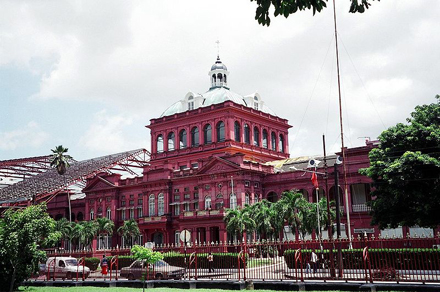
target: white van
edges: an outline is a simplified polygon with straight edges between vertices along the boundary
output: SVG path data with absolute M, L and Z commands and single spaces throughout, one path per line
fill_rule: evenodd
M 55 272 L 55 278 L 69 279 L 76 278 L 78 273 L 78 278 L 82 278 L 83 271 L 84 273 L 84 278 L 87 278 L 90 274 L 90 270 L 88 267 L 84 267 L 82 265 L 78 265 L 77 259 L 72 257 L 49 257 L 46 262 L 46 276 L 49 270 L 49 278 L 54 277 L 54 270 Z

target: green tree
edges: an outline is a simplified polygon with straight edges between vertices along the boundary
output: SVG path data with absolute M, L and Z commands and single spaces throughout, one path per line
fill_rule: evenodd
M 227 209 L 224 219 L 226 223 L 226 229 L 229 233 L 237 235 L 238 238 L 243 238 L 244 233 L 249 233 L 255 231 L 256 224 L 251 215 L 249 207 L 246 207 L 242 209 Z
M 304 198 L 302 194 L 294 191 L 290 191 L 288 192 L 284 192 L 280 200 L 275 203 L 275 208 L 277 212 L 281 217 L 282 225 L 285 223 L 290 226 L 294 229 L 300 229 L 302 224 L 302 219 L 301 214 L 299 211 L 304 203 L 307 202 Z
M 276 216 L 276 210 L 272 207 L 272 203 L 264 199 L 256 204 L 255 209 L 254 219 L 256 223 L 256 230 L 262 237 L 267 239 L 272 237 L 276 234 L 275 222 L 278 218 Z
M 119 235 L 120 235 L 124 238 L 125 242 L 129 242 L 131 246 L 132 242 L 132 238 L 140 235 L 140 231 L 137 222 L 133 219 L 129 219 L 131 220 L 124 221 L 123 225 L 119 227 L 117 231 Z
M 57 221 L 56 220 L 55 229 L 56 231 L 60 233 L 60 237 L 61 241 L 63 241 L 67 240 L 70 242 L 71 242 L 73 234 L 73 228 L 71 223 L 64 217 Z
M 96 221 L 83 221 L 76 224 L 74 224 L 73 230 L 74 238 L 78 239 L 78 242 L 84 247 L 90 247 L 91 244 L 98 231 L 98 225 Z
M 271 20 L 269 16 L 269 10 L 273 7 L 275 17 L 282 15 L 287 18 L 291 14 L 304 10 L 313 10 L 313 14 L 321 12 L 327 5 L 328 0 L 251 0 L 251 2 L 256 2 L 257 6 L 255 18 L 258 22 L 260 24 L 269 26 Z M 362 13 L 371 6 L 370 2 L 375 0 L 350 0 L 351 2 L 349 13 L 355 13 L 357 12 Z
M 372 178 L 374 188 L 372 192 L 373 199 L 370 203 L 372 210 L 372 225 L 378 224 L 380 228 L 403 226 L 435 227 L 440 224 L 440 96 L 436 95 L 436 102 L 426 105 L 417 106 L 406 124 L 400 123 L 382 132 L 379 137 L 380 143 L 378 147 L 369 152 L 370 167 L 360 170 L 361 173 Z
M 30 277 L 33 273 L 38 272 L 39 262 L 45 260 L 46 254 L 39 248 L 52 246 L 58 241 L 61 236 L 59 232 L 55 232 L 55 222 L 46 212 L 46 205 L 42 204 L 28 207 L 24 209 L 16 210 L 9 209 L 4 214 L 4 218 L 0 220 L 0 287 L 5 290 L 9 289 L 11 291 L 16 288 L 26 279 Z
M 99 237 L 100 236 L 110 236 L 113 234 L 115 226 L 113 221 L 112 220 L 107 218 L 108 217 L 104 217 L 100 218 L 97 218 L 96 221 L 98 225 L 97 232 Z
M 154 264 L 158 261 L 163 259 L 163 255 L 162 253 L 153 251 L 150 249 L 142 246 L 136 245 L 132 247 L 131 252 L 136 259 L 142 261 L 146 263 L 146 273 L 148 273 L 148 271 L 149 265 L 153 265 Z M 145 289 L 145 275 L 144 273 L 143 282 L 143 292 Z

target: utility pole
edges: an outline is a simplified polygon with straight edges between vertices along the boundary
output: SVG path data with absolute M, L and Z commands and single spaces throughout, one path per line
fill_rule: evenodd
M 326 148 L 325 137 L 324 133 L 322 137 L 323 141 L 324 163 L 324 169 L 325 187 L 325 191 L 327 202 L 327 227 L 328 235 L 330 242 L 329 256 L 330 262 L 330 276 L 335 279 L 335 271 L 334 260 L 333 251 L 334 247 L 331 217 L 330 210 L 330 198 L 328 190 L 328 167 L 326 153 Z

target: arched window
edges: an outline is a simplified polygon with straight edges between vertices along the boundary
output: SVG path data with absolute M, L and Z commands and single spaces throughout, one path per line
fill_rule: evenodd
M 285 152 L 284 145 L 284 137 L 281 133 L 279 136 L 279 151 L 283 153 Z
M 193 127 L 195 128 L 192 128 L 191 133 L 191 146 L 193 147 L 197 147 L 199 144 L 199 131 L 197 127 Z
M 187 136 L 186 129 L 185 131 L 184 129 L 180 131 L 179 136 L 179 148 L 181 149 L 185 149 L 187 146 Z
M 224 76 L 224 81 L 226 84 L 227 80 L 227 75 L 226 74 L 222 75 Z
M 193 110 L 194 108 L 194 98 L 193 96 L 189 96 L 188 99 L 188 110 Z
M 237 200 L 236 195 L 235 193 L 231 193 L 230 198 L 230 209 L 231 209 L 235 210 L 237 207 Z
M 79 212 L 77 215 L 77 220 L 79 221 L 83 221 L 84 218 L 82 217 L 84 217 L 82 212 Z
M 276 135 L 273 131 L 271 134 L 271 149 L 275 151 L 276 151 Z
M 254 127 L 254 143 L 253 141 L 254 146 L 260 146 L 260 133 L 257 127 Z
M 241 127 L 239 122 L 235 121 L 234 126 L 234 137 L 236 142 L 241 142 Z
M 267 198 L 268 201 L 274 203 L 278 201 L 278 197 L 277 193 L 276 193 L 272 191 L 273 192 L 268 193 Z
M 160 193 L 158 196 L 158 216 L 160 216 L 164 215 L 164 197 L 163 193 Z
M 90 211 L 90 220 L 94 220 L 94 211 L 92 208 Z
M 149 214 L 150 218 L 151 216 L 155 216 L 155 199 L 154 194 L 151 194 L 149 197 Z
M 216 75 L 214 74 L 212 76 L 214 84 L 216 81 Z
M 223 75 L 221 73 L 218 73 L 217 77 L 220 83 L 221 81 L 222 83 Z
M 107 219 L 110 219 L 111 221 L 111 210 L 109 206 L 106 211 L 106 215 Z
M 246 144 L 250 144 L 250 129 L 248 124 L 245 124 L 244 127 L 244 141 Z
M 205 199 L 205 210 L 210 209 L 211 209 L 211 196 L 206 196 Z
M 157 152 L 159 153 L 164 151 L 164 144 L 163 137 L 162 135 L 158 135 L 157 138 Z
M 204 127 L 203 131 L 204 137 L 204 144 L 211 144 L 212 142 L 212 128 L 210 124 L 206 124 Z
M 174 132 L 170 132 L 168 135 L 168 151 L 172 151 L 175 150 L 175 136 Z
M 263 148 L 266 148 L 267 150 L 268 146 L 268 135 L 267 130 L 264 129 L 263 132 L 263 137 L 262 137 L 263 139 L 262 144 Z
M 225 126 L 223 121 L 219 121 L 221 122 L 218 122 L 216 127 L 217 137 L 217 142 L 223 142 L 225 139 Z

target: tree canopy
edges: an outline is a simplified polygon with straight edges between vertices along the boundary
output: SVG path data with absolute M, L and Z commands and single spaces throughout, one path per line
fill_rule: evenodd
M 24 209 L 17 210 L 9 209 L 4 213 L 4 218 L 0 220 L 0 290 L 4 291 L 8 289 L 11 291 L 16 288 L 21 282 L 30 277 L 33 273 L 38 271 L 38 267 L 39 262 L 45 260 L 46 253 L 39 248 L 53 246 L 61 237 L 61 232 L 55 232 L 55 222 L 46 212 L 46 205 L 42 204 L 28 207 Z
M 256 2 L 258 6 L 256 10 L 255 18 L 258 22 L 260 24 L 269 26 L 271 21 L 269 14 L 269 9 L 273 7 L 275 17 L 282 15 L 287 18 L 291 14 L 304 10 L 313 10 L 313 14 L 321 12 L 327 5 L 328 0 L 251 0 L 251 2 Z M 371 6 L 370 2 L 376 0 L 350 0 L 351 2 L 349 13 L 362 13 Z
M 440 96 L 437 94 L 435 103 L 417 106 L 406 124 L 400 123 L 382 132 L 379 137 L 380 145 L 369 153 L 370 166 L 360 172 L 372 178 L 374 189 L 372 193 L 374 200 L 370 202 L 372 209 L 372 224 L 378 224 L 380 228 L 404 226 L 434 227 L 440 224 Z

